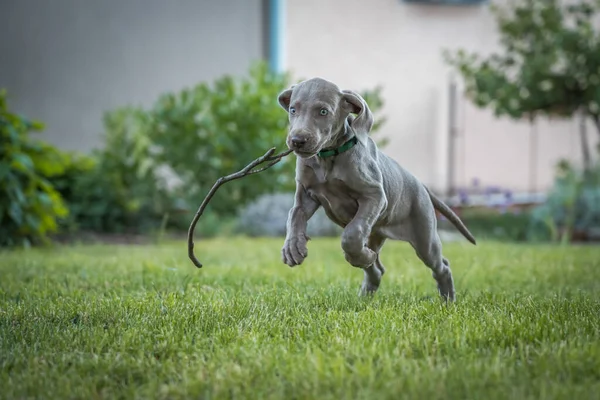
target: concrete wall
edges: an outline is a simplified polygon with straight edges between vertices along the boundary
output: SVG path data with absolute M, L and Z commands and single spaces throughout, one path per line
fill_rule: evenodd
M 497 48 L 497 32 L 493 17 L 487 6 L 450 6 L 410 4 L 399 0 L 309 0 L 297 1 L 287 0 L 286 41 L 287 67 L 298 78 L 320 76 L 338 83 L 341 87 L 358 90 L 382 84 L 386 105 L 383 113 L 389 118 L 381 133 L 391 139 L 385 151 L 436 190 L 445 190 L 448 170 L 448 90 L 451 72 L 443 62 L 442 49 L 463 48 L 485 54 Z M 579 159 L 579 146 L 575 122 L 540 122 L 539 127 L 538 159 L 531 171 L 528 125 L 495 119 L 488 111 L 476 109 L 464 100 L 458 107 L 458 138 L 456 142 L 456 185 L 467 185 L 475 177 L 486 185 L 502 185 L 514 190 L 529 190 L 534 180 L 536 190 L 543 190 L 551 183 L 553 164 L 562 156 Z M 597 142 L 598 136 L 590 125 L 590 138 Z
M 203 80 L 210 80 L 225 73 L 244 74 L 252 61 L 263 57 L 263 8 L 260 0 L 0 0 L 0 86 L 9 89 L 9 105 L 19 112 L 47 123 L 44 138 L 64 148 L 86 150 L 99 144 L 102 127 L 101 120 L 103 112 L 127 104 L 150 105 L 161 92 L 176 90 Z

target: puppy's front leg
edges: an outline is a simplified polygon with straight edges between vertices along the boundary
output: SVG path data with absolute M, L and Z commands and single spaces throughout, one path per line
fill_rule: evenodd
M 378 255 L 371 249 L 367 245 L 373 226 L 387 205 L 387 202 L 383 190 L 377 190 L 370 194 L 366 194 L 358 201 L 359 205 L 358 211 L 352 220 L 345 228 L 343 232 L 341 244 L 347 261 L 353 266 L 361 268 L 369 268 L 375 261 Z
M 297 181 L 296 188 L 294 205 L 289 211 L 286 229 L 286 238 L 281 252 L 283 262 L 291 267 L 301 264 L 307 256 L 307 242 L 309 238 L 307 234 L 307 225 L 308 221 L 318 209 L 320 204 L 310 197 L 302 185 Z

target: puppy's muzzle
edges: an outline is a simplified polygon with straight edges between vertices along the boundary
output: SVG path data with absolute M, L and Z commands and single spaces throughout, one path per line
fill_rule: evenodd
M 293 136 L 289 139 L 293 149 L 297 150 L 301 150 L 307 142 L 308 141 L 305 137 L 299 136 Z
M 289 149 L 293 150 L 296 154 L 303 155 L 311 155 L 315 153 L 316 139 L 314 135 L 309 134 L 305 132 L 297 132 L 290 132 L 287 139 L 287 144 Z

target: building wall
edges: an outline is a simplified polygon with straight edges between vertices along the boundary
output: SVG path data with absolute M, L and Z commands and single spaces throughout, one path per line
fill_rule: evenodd
M 244 74 L 252 61 L 264 57 L 264 28 L 262 0 L 50 0 L 0 0 L 0 86 L 9 89 L 9 105 L 19 112 L 45 122 L 48 127 L 42 138 L 67 149 L 87 150 L 98 145 L 101 138 L 103 112 L 125 105 L 150 105 L 162 92 L 175 90 L 228 73 Z
M 435 190 L 446 190 L 448 167 L 448 94 L 451 71 L 444 64 L 441 50 L 462 48 L 485 54 L 497 48 L 497 32 L 493 17 L 487 6 L 450 6 L 410 4 L 399 0 L 310 0 L 296 1 L 288 0 L 286 16 L 286 66 L 299 80 L 317 75 L 333 81 L 343 88 L 357 90 L 382 85 L 386 105 L 383 112 L 389 120 L 380 133 L 390 138 L 390 143 L 384 150 Z M 483 185 L 500 185 L 515 190 L 544 190 L 551 182 L 554 163 L 561 157 L 580 158 L 576 121 L 542 122 L 538 124 L 537 160 L 532 170 L 529 129 L 527 124 L 495 119 L 489 111 L 477 109 L 463 99 L 458 106 L 456 153 L 456 185 L 465 186 L 477 177 Z M 598 136 L 590 125 L 589 137 L 597 142 Z

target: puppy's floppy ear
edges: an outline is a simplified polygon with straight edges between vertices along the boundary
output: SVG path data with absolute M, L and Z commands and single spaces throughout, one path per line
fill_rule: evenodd
M 290 88 L 285 90 L 279 94 L 278 99 L 279 105 L 284 109 L 289 112 L 290 103 L 293 90 L 296 85 L 292 85 Z
M 349 113 L 357 114 L 355 118 L 349 118 L 349 124 L 354 130 L 359 141 L 365 143 L 370 132 L 374 122 L 374 118 L 365 100 L 356 92 L 348 90 L 342 90 L 344 106 Z

